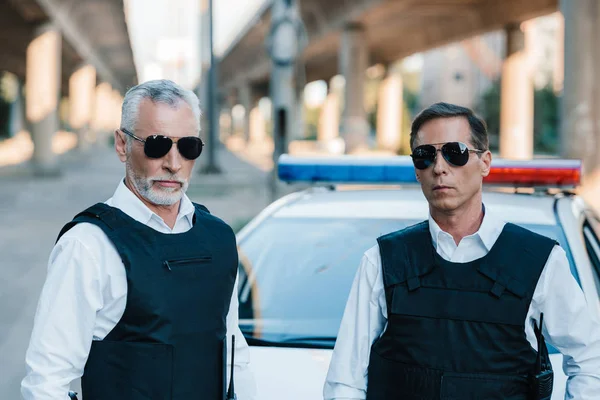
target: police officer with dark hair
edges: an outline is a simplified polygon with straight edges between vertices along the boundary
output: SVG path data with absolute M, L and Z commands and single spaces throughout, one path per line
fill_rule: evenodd
M 489 172 L 492 161 L 485 124 L 467 108 L 439 102 L 422 111 L 413 122 L 411 133 L 412 157 L 417 177 L 429 206 L 429 220 L 378 238 L 376 245 L 364 254 L 349 296 L 324 389 L 324 399 L 413 400 L 453 399 L 502 400 L 550 399 L 552 376 L 544 345 L 544 338 L 564 354 L 563 368 L 567 376 L 566 399 L 600 399 L 600 321 L 588 307 L 584 295 L 571 273 L 565 251 L 552 240 L 502 220 L 482 202 L 482 180 Z
M 125 176 L 110 199 L 84 210 L 63 228 L 50 257 L 47 278 L 40 298 L 26 360 L 28 372 L 22 383 L 22 394 L 25 400 L 65 400 L 69 398 L 69 384 L 80 376 L 84 400 L 225 400 L 228 377 L 234 371 L 239 400 L 255 399 L 254 381 L 249 369 L 249 349 L 238 327 L 237 276 L 238 260 L 235 235 L 231 228 L 201 205 L 192 203 L 185 194 L 194 165 L 202 150 L 199 101 L 194 93 L 166 80 L 146 82 L 129 90 L 124 99 L 121 126 L 115 133 L 115 149 L 126 170 Z M 236 337 L 234 366 L 229 361 L 233 357 L 232 335 Z

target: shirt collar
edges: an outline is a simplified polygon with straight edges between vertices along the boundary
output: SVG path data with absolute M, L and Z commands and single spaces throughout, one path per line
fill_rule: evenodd
M 489 252 L 502 231 L 505 223 L 501 220 L 498 217 L 490 208 L 483 205 L 484 213 L 484 217 L 478 231 L 469 236 L 479 238 Z M 449 235 L 448 233 L 442 230 L 429 213 L 429 228 L 433 245 L 437 250 L 440 235 Z
M 147 225 L 153 218 L 159 221 L 163 221 L 162 218 L 148 208 L 125 184 L 123 178 L 120 182 L 111 200 L 110 204 L 114 207 L 118 208 L 129 216 L 137 221 Z M 193 223 L 193 218 L 195 211 L 195 207 L 189 198 L 184 194 L 181 199 L 179 211 L 177 218 L 177 222 L 182 218 L 186 218 L 191 226 Z

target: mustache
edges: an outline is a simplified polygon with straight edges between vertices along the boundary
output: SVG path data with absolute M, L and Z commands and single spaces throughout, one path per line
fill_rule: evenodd
M 177 182 L 183 185 L 187 182 L 187 180 L 176 176 L 170 175 L 162 175 L 164 176 L 159 176 L 149 177 L 148 180 L 155 181 L 170 181 Z

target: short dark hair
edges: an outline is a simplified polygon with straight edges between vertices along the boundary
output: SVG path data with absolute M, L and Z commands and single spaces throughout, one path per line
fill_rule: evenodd
M 422 126 L 429 121 L 440 118 L 465 117 L 470 125 L 471 131 L 471 141 L 475 148 L 479 150 L 488 150 L 489 142 L 487 128 L 485 121 L 475 114 L 471 109 L 453 104 L 442 102 L 438 102 L 426 108 L 418 114 L 412 123 L 410 135 L 410 144 L 411 150 L 414 149 L 417 138 L 417 134 Z

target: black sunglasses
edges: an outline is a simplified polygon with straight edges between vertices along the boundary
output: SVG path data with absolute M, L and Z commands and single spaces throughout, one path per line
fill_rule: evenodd
M 443 157 L 451 165 L 460 167 L 466 165 L 469 159 L 470 153 L 482 153 L 486 150 L 469 149 L 467 145 L 461 142 L 447 142 L 442 145 L 441 149 L 437 149 L 434 145 L 440 145 L 441 143 L 423 145 L 416 147 L 411 155 L 415 168 L 422 170 L 427 168 L 435 163 L 438 151 L 441 151 Z
M 169 137 L 162 135 L 152 135 L 143 140 L 126 129 L 121 128 L 121 131 L 136 140 L 144 144 L 144 151 L 147 157 L 156 159 L 164 157 L 169 152 L 172 147 L 173 143 L 176 143 L 178 150 L 183 157 L 190 160 L 194 160 L 199 157 L 202 152 L 204 144 L 201 138 L 192 136 L 184 137 L 174 140 Z

